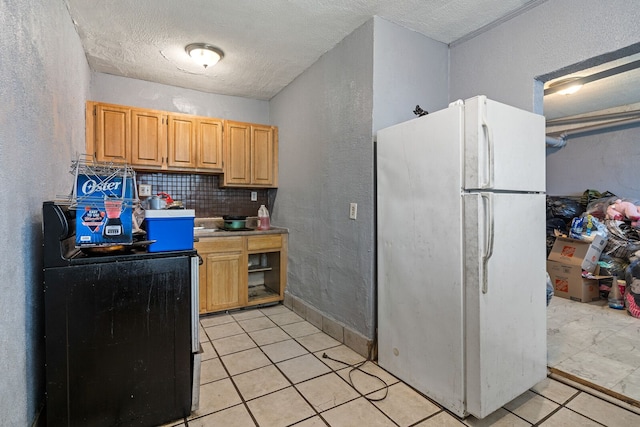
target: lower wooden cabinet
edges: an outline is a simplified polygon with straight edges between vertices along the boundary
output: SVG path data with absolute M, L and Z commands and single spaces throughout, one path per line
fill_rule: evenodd
M 202 314 L 280 301 L 284 298 L 286 283 L 288 234 L 264 234 L 263 235 L 228 237 L 202 237 L 194 246 L 203 260 L 200 269 L 200 313 Z

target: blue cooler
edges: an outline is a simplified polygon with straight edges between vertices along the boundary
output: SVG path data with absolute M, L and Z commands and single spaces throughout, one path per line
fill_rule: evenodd
M 192 250 L 193 246 L 194 234 L 193 235 L 195 211 L 188 209 L 167 209 L 163 210 L 145 210 L 145 220 L 147 236 L 147 240 L 155 240 L 156 242 L 149 245 L 147 250 L 151 252 L 175 251 L 180 250 Z

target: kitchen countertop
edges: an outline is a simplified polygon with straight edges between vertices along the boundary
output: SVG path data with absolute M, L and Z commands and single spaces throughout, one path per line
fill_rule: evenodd
M 220 229 L 194 229 L 194 240 L 197 241 L 201 238 L 206 237 L 220 237 L 243 236 L 250 236 L 268 234 L 288 234 L 288 229 L 280 227 L 272 227 L 268 230 L 259 230 L 255 229 L 238 231 L 227 231 Z

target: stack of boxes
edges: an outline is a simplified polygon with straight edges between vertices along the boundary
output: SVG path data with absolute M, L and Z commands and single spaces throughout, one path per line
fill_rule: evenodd
M 607 238 L 596 234 L 592 242 L 562 237 L 557 238 L 548 257 L 547 270 L 554 288 L 554 295 L 581 302 L 590 302 L 599 299 L 599 280 L 608 278 L 612 276 L 599 276 L 599 267 L 598 263 L 601 254 L 607 242 Z M 589 273 L 588 277 L 583 277 L 583 270 Z

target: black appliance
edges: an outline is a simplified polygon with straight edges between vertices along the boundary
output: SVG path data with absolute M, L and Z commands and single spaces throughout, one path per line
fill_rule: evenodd
M 61 204 L 46 201 L 43 205 L 44 248 L 43 253 L 45 305 L 47 422 L 48 426 L 146 426 L 159 425 L 188 416 L 197 406 L 199 398 L 200 358 L 198 331 L 198 258 L 195 250 L 149 253 L 139 250 L 132 250 L 120 255 L 92 255 L 75 248 L 75 211 Z

